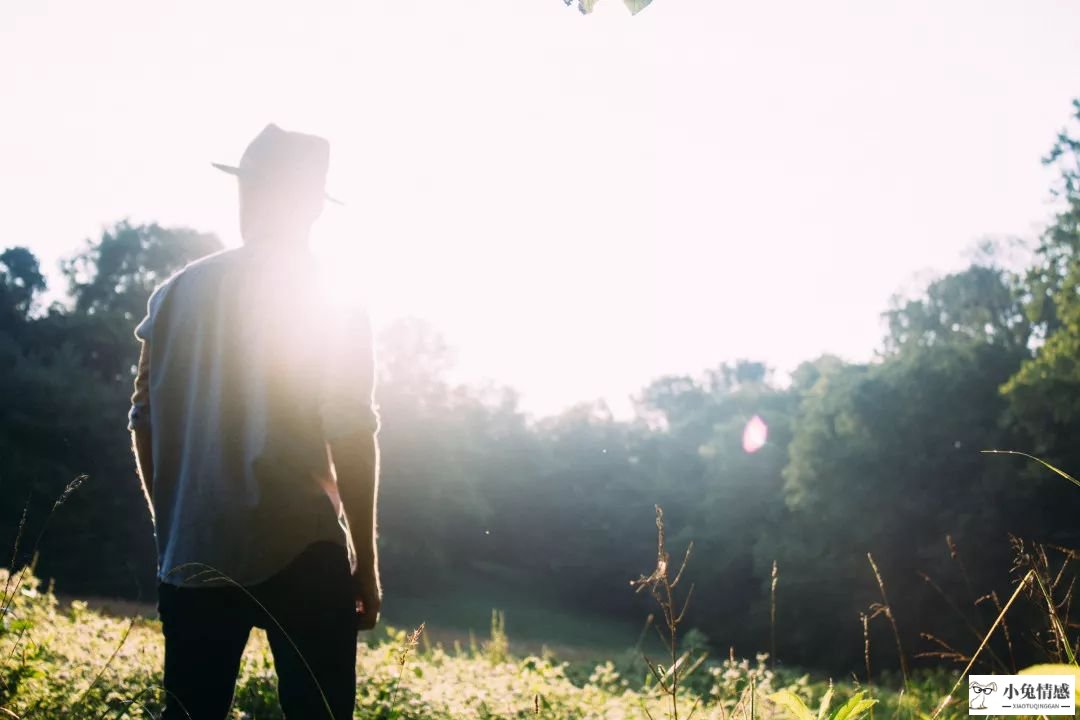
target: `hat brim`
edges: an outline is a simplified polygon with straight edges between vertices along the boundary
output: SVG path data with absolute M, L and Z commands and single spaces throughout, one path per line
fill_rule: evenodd
M 231 175 L 238 176 L 240 175 L 240 171 L 238 167 L 232 166 L 216 163 L 211 163 L 213 167 L 226 173 Z
M 239 167 L 216 163 L 211 163 L 212 166 L 217 169 L 230 175 L 241 177 L 241 173 Z M 325 199 L 338 205 L 344 205 L 346 204 L 342 201 L 333 197 L 327 193 L 324 194 Z

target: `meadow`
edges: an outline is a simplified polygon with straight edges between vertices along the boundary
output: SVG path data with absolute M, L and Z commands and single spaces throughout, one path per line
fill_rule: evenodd
M 359 649 L 357 718 L 661 718 L 671 713 L 670 697 L 660 687 L 639 649 L 632 647 L 604 658 L 563 660 L 547 647 L 534 654 L 516 653 L 505 631 L 505 616 L 494 611 L 488 634 L 448 645 L 430 639 L 424 628 L 401 628 L 384 625 L 363 639 Z M 63 602 L 33 574 L 2 574 L 0 582 L 9 588 L 0 643 L 0 714 L 12 718 L 154 718 L 160 713 L 162 648 L 159 622 L 147 617 L 124 618 L 88 608 L 85 601 Z M 679 715 L 705 718 L 798 717 L 791 708 L 778 703 L 800 698 L 817 718 L 822 699 L 829 691 L 829 679 L 790 669 L 772 669 L 765 653 L 752 658 L 707 658 L 698 664 L 698 648 L 690 648 L 696 667 L 681 675 L 677 696 Z M 833 716 L 861 691 L 879 701 L 873 709 L 877 717 L 922 717 L 955 679 L 950 673 L 919 673 L 905 694 L 882 685 L 866 688 L 847 681 L 834 685 L 830 705 Z M 232 717 L 265 720 L 280 718 L 272 659 L 263 633 L 254 632 L 245 653 Z M 958 717 L 966 712 L 945 711 L 940 717 Z
M 749 720 L 776 718 L 799 720 L 935 720 L 968 717 L 965 675 L 994 652 L 989 642 L 1000 627 L 1012 653 L 1007 614 L 1023 593 L 1045 602 L 1046 661 L 1021 672 L 1071 673 L 1080 678 L 1068 617 L 1071 582 L 1062 603 L 1056 597 L 1068 560 L 1054 578 L 1044 548 L 1032 554 L 1018 547 L 1017 564 L 1032 563 L 970 656 L 958 651 L 931 653 L 941 663 L 910 668 L 897 630 L 898 669 L 871 670 L 870 635 L 865 635 L 865 675 L 842 678 L 775 663 L 768 653 L 719 656 L 700 630 L 683 626 L 694 588 L 686 577 L 694 543 L 674 563 L 668 551 L 663 511 L 656 506 L 656 568 L 629 583 L 634 592 L 648 591 L 655 604 L 633 646 L 616 647 L 626 628 L 617 622 L 559 613 L 540 592 L 532 601 L 494 582 L 471 582 L 469 591 L 401 604 L 390 616 L 400 618 L 438 608 L 435 627 L 394 625 L 384 617 L 375 631 L 361 634 L 357 663 L 358 681 L 354 718 L 609 718 Z M 159 718 L 163 707 L 163 641 L 154 606 L 142 603 L 57 597 L 54 585 L 34 575 L 36 562 L 0 571 L 0 717 L 23 718 Z M 231 719 L 282 719 L 277 700 L 274 663 L 265 634 L 256 628 L 250 637 L 241 665 Z M 504 610 L 492 608 L 484 637 L 475 632 L 476 613 L 485 600 L 508 604 L 530 629 L 524 640 L 511 641 Z M 868 554 L 882 598 L 871 610 L 897 628 L 884 581 Z M 55 512 L 79 486 L 76 480 L 56 502 Z M 1042 464 L 1076 486 L 1080 481 L 1048 464 Z

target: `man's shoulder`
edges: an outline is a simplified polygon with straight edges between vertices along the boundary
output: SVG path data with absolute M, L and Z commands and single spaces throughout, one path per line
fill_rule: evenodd
M 155 287 L 148 298 L 146 315 L 134 331 L 136 337 L 142 340 L 149 340 L 156 319 L 166 306 L 175 306 L 177 293 L 175 288 L 180 288 L 179 294 L 189 299 L 183 301 L 185 305 L 191 298 L 198 298 L 204 294 L 205 286 L 200 287 L 205 279 L 216 276 L 233 264 L 237 255 L 237 249 L 225 249 L 194 260 L 173 273 Z
M 191 278 L 222 271 L 237 261 L 240 248 L 228 248 L 196 259 L 188 263 L 167 279 L 164 284 L 174 283 L 183 278 Z
M 163 295 L 173 287 L 181 283 L 186 284 L 192 281 L 205 278 L 223 271 L 236 261 L 238 248 L 229 248 L 207 255 L 191 261 L 168 277 L 154 289 L 154 295 Z

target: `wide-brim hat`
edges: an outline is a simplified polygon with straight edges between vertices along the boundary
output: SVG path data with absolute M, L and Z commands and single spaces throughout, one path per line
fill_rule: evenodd
M 242 179 L 268 179 L 276 177 L 288 177 L 293 181 L 317 183 L 320 188 L 324 188 L 329 162 L 329 141 L 319 136 L 284 130 L 271 122 L 249 144 L 237 166 L 211 162 L 213 167 Z M 326 200 L 340 205 L 344 203 L 323 191 Z

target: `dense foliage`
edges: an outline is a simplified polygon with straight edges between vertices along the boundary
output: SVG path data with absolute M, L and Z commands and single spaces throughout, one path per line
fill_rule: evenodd
M 645 602 L 626 588 L 653 558 L 653 504 L 662 505 L 670 521 L 672 548 L 695 541 L 695 596 L 686 621 L 722 651 L 732 645 L 743 655 L 769 650 L 780 662 L 854 671 L 865 665 L 862 616 L 868 616 L 875 664 L 897 665 L 891 623 L 872 607 L 883 599 L 868 553 L 881 573 L 905 655 L 931 649 L 924 632 L 952 645 L 971 645 L 966 621 L 985 628 L 996 613 L 991 601 L 1011 594 L 1009 535 L 1070 548 L 1080 546 L 1080 493 L 1044 469 L 1016 458 L 980 454 L 988 448 L 1031 451 L 1068 470 L 1080 464 L 1080 191 L 1077 166 L 1080 142 L 1066 130 L 1045 162 L 1062 168 L 1059 211 L 1043 234 L 1027 268 L 1013 267 L 986 252 L 966 270 L 935 279 L 921 295 L 897 299 L 884 315 L 889 327 L 875 362 L 851 365 L 827 356 L 807 361 L 783 385 L 760 363 L 743 361 L 707 369 L 699 376 L 659 377 L 641 390 L 636 419 L 616 422 L 602 404 L 586 404 L 535 422 L 520 412 L 512 389 L 456 387 L 446 381 L 447 350 L 437 331 L 419 320 L 401 320 L 379 337 L 383 470 L 379 528 L 388 607 L 396 595 L 430 597 L 481 576 L 537 590 L 567 611 L 638 619 Z M 45 282 L 33 253 L 17 246 L 0 255 L 0 477 L 0 546 L 11 547 L 28 506 L 23 547 L 40 549 L 39 570 L 66 593 L 153 597 L 153 546 L 148 514 L 134 472 L 124 421 L 136 348 L 131 332 L 153 285 L 187 261 L 220 247 L 217 239 L 188 230 L 120 222 L 63 265 L 71 302 L 38 307 Z M 751 455 L 739 444 L 743 426 L 756 414 L 769 425 L 769 443 Z M 83 474 L 87 481 L 51 519 L 37 547 L 50 506 L 68 482 Z M 1033 639 L 1017 635 L 1008 651 L 1021 659 L 1033 651 Z

